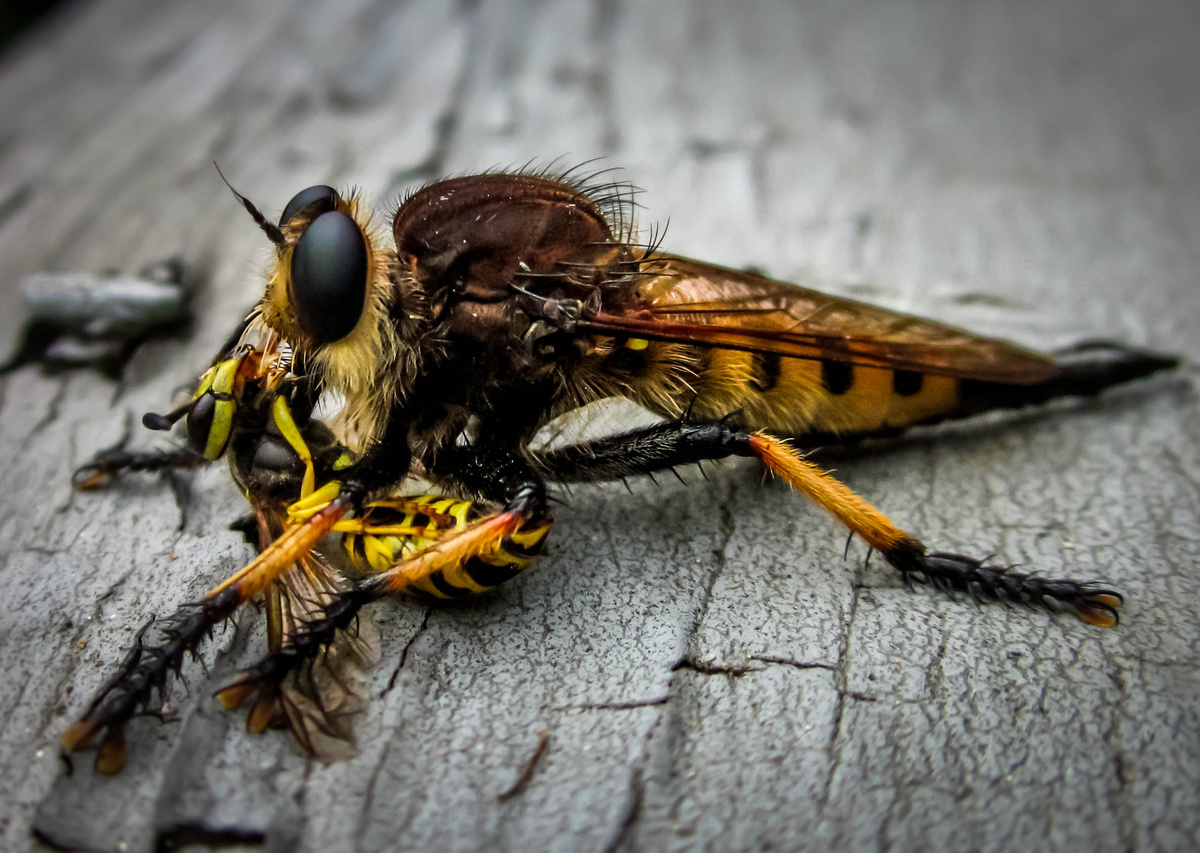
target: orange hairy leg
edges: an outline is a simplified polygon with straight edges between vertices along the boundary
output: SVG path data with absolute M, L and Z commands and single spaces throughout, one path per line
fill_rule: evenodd
M 208 593 L 203 600 L 207 600 L 228 591 L 235 591 L 239 602 L 244 602 L 265 589 L 292 567 L 299 558 L 307 555 L 347 512 L 349 508 L 348 502 L 334 501 L 308 518 L 302 523 L 288 529 L 252 562 Z
M 519 573 L 540 550 L 553 522 L 538 500 L 527 502 L 518 497 L 508 508 L 462 525 L 460 529 L 448 531 L 370 523 L 380 505 L 366 507 L 363 519 L 339 525 L 357 537 L 421 536 L 424 543 L 413 556 L 397 559 L 389 568 L 372 576 L 350 589 L 337 594 L 278 650 L 269 654 L 216 694 L 224 707 L 231 710 L 241 706 L 251 695 L 258 695 L 247 719 L 247 730 L 260 733 L 275 715 L 281 694 L 279 687 L 286 677 L 315 658 L 335 640 L 338 632 L 351 627 L 364 605 L 396 594 L 411 593 L 446 598 L 482 591 Z
M 879 511 L 834 477 L 806 460 L 793 448 L 780 439 L 759 433 L 750 436 L 748 443 L 754 454 L 774 473 L 782 478 L 793 488 L 824 509 L 873 548 L 882 552 L 889 552 L 911 539 Z
M 589 482 L 617 479 L 730 456 L 754 457 L 799 492 L 839 520 L 880 554 L 906 578 L 917 578 L 945 591 L 966 591 L 975 597 L 1033 605 L 1055 603 L 1071 608 L 1083 622 L 1101 627 L 1115 627 L 1122 596 L 1110 589 L 1069 579 L 1048 579 L 1017 572 L 1002 566 L 984 565 L 982 561 L 964 555 L 928 551 L 922 542 L 895 526 L 888 518 L 828 473 L 809 462 L 786 441 L 761 432 L 746 432 L 730 426 L 725 420 L 699 424 L 669 423 L 545 452 L 536 460 L 549 479 L 564 482 Z

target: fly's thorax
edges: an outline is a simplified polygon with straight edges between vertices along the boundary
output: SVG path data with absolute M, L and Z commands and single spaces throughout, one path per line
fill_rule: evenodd
M 542 175 L 476 175 L 439 182 L 417 191 L 402 203 L 392 219 L 396 252 L 384 248 L 354 195 L 344 198 L 328 187 L 314 187 L 300 193 L 286 208 L 278 229 L 277 258 L 262 303 L 262 318 L 294 347 L 299 362 L 328 390 L 345 400 L 337 422 L 342 439 L 358 450 L 380 439 L 394 410 L 409 399 L 419 375 L 444 356 L 461 361 L 473 359 L 507 382 L 483 382 L 482 386 L 520 385 L 549 358 L 521 359 L 530 337 L 510 321 L 530 317 L 515 308 L 518 299 L 596 301 L 601 290 L 618 287 L 639 264 L 626 239 L 628 192 L 614 185 L 578 188 Z
M 515 286 L 540 294 L 560 287 L 593 286 L 613 267 L 615 253 L 628 252 L 623 243 L 615 238 L 602 202 L 589 197 L 586 188 L 576 188 L 541 175 L 495 174 L 452 179 L 428 186 L 407 198 L 394 215 L 393 230 L 401 270 L 420 284 L 435 305 L 464 300 L 485 302 L 511 297 Z

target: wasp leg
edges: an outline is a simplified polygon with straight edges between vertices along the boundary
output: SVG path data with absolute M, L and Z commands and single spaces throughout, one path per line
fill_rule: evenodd
M 82 490 L 90 490 L 100 488 L 126 472 L 154 472 L 202 467 L 208 462 L 200 455 L 187 450 L 175 450 L 140 452 L 132 452 L 119 448 L 115 448 L 98 452 L 89 463 L 78 468 L 72 475 L 73 486 Z
M 568 483 L 617 479 L 707 460 L 736 456 L 756 458 L 807 498 L 826 510 L 874 549 L 907 578 L 915 578 L 943 590 L 960 590 L 982 598 L 1033 605 L 1055 602 L 1072 608 L 1083 622 L 1102 627 L 1115 627 L 1122 598 L 1115 590 L 1067 579 L 1045 579 L 957 554 L 929 551 L 918 539 L 906 533 L 841 482 L 808 461 L 786 441 L 761 433 L 747 433 L 720 422 L 696 425 L 666 424 L 542 453 L 536 461 L 550 479 Z
M 539 552 L 553 522 L 543 506 L 539 514 L 522 496 L 498 513 L 479 519 L 463 530 L 438 541 L 412 558 L 404 559 L 353 588 L 338 594 L 279 649 L 242 673 L 235 681 L 218 692 L 218 700 L 229 710 L 236 709 L 255 693 L 258 697 L 247 719 L 247 730 L 260 733 L 276 715 L 280 686 L 286 677 L 316 658 L 335 641 L 339 632 L 349 629 L 364 606 L 387 597 L 406 593 L 451 598 L 482 591 L 516 575 Z

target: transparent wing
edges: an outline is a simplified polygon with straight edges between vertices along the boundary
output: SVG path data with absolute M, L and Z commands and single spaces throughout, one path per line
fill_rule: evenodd
M 1059 373 L 1051 359 L 1007 342 L 981 337 L 954 327 L 740 271 L 669 255 L 654 255 L 642 262 L 638 280 L 632 286 L 634 298 L 606 298 L 598 311 L 586 313 L 580 328 L 591 331 L 782 355 L 795 358 L 844 362 L 1005 383 L 1032 384 L 1044 381 Z

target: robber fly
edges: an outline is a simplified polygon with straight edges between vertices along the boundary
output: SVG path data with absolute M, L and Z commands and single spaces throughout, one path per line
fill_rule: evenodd
M 1107 587 L 1066 579 L 1047 579 L 958 554 L 932 551 L 802 454 L 805 448 L 894 435 L 910 427 L 1087 394 L 1176 366 L 1176 359 L 1108 344 L 1081 346 L 1052 357 L 936 323 L 679 256 L 634 241 L 629 187 L 566 174 L 479 174 L 436 182 L 411 194 L 395 211 L 388 243 L 357 196 L 320 185 L 298 192 L 275 224 L 242 195 L 234 193 L 275 247 L 276 258 L 254 320 L 286 343 L 289 353 L 287 410 L 308 414 L 324 395 L 344 401 L 331 429 L 340 464 L 316 466 L 298 501 L 279 510 L 289 521 L 254 561 L 204 600 L 241 602 L 289 575 L 327 533 L 338 531 L 370 571 L 349 587 L 332 590 L 268 655 L 220 695 L 229 706 L 258 693 L 251 722 L 274 714 L 281 682 L 319 657 L 370 601 L 405 592 L 452 599 L 483 591 L 514 575 L 537 554 L 553 523 L 547 494 L 551 484 L 610 481 L 731 456 L 755 458 L 862 538 L 905 578 L 990 599 L 1067 608 L 1092 625 L 1116 626 L 1121 596 Z M 551 449 L 536 448 L 533 437 L 559 417 L 605 398 L 625 398 L 661 417 L 659 425 Z M 405 480 L 418 475 L 475 509 L 455 522 L 434 521 L 419 548 L 405 540 L 416 508 L 397 497 Z

